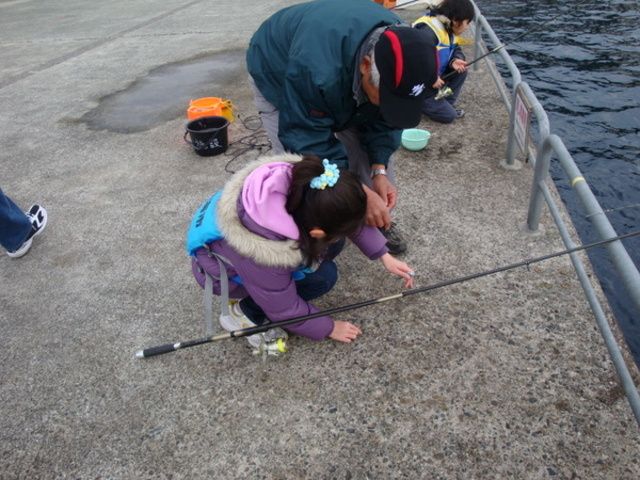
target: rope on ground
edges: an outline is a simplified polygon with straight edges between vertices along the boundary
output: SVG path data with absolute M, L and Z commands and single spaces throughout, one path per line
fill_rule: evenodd
M 230 169 L 231 164 L 247 152 L 254 150 L 259 150 L 256 158 L 261 156 L 272 149 L 268 136 L 262 127 L 262 122 L 259 116 L 250 116 L 245 119 L 240 114 L 236 114 L 237 119 L 242 122 L 243 126 L 248 130 L 254 132 L 241 138 L 230 144 L 228 149 L 224 155 L 233 157 L 225 163 L 225 171 L 232 174 L 236 173 L 237 170 Z

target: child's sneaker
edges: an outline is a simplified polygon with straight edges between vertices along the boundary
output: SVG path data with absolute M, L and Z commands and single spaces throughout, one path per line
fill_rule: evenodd
M 24 256 L 27 253 L 31 246 L 33 238 L 41 233 L 47 224 L 47 213 L 45 209 L 38 205 L 34 205 L 25 213 L 32 225 L 31 230 L 27 238 L 22 245 L 12 252 L 7 252 L 8 257 L 17 258 Z
M 231 300 L 229 303 L 230 316 L 220 315 L 220 325 L 227 331 L 233 331 L 258 326 L 243 314 L 240 308 L 238 300 Z M 263 341 L 267 343 L 274 342 L 281 338 L 288 339 L 288 334 L 281 328 L 276 327 L 265 332 L 245 337 L 253 348 L 259 349 Z

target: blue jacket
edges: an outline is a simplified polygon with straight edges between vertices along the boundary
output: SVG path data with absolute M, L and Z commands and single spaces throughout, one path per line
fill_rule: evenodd
M 412 26 L 419 29 L 427 27 L 431 27 L 426 31 L 430 31 L 433 38 L 437 43 L 437 49 L 439 57 L 439 70 L 438 74 L 442 76 L 444 72 L 448 69 L 453 61 L 457 59 L 465 60 L 465 57 L 458 43 L 458 38 L 446 30 L 445 24 L 449 25 L 451 21 L 446 16 L 430 14 L 421 17 L 411 24 Z
M 322 158 L 329 158 L 343 168 L 348 166 L 347 152 L 333 133 L 353 127 L 358 127 L 363 148 L 369 154 L 370 162 L 387 165 L 390 155 L 399 148 L 401 131 L 383 121 L 378 107 L 368 102 L 358 105 L 354 97 L 353 84 L 357 69 L 357 58 L 360 47 L 371 32 L 378 27 L 403 23 L 395 14 L 370 0 L 317 0 L 296 5 L 281 10 L 265 21 L 254 34 L 247 52 L 247 67 L 262 95 L 279 110 L 279 138 L 286 151 L 299 154 L 312 153 Z

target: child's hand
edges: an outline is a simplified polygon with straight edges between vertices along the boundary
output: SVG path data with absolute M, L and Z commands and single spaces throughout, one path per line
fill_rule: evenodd
M 332 332 L 329 336 L 331 339 L 343 342 L 349 343 L 353 341 L 358 335 L 362 333 L 360 328 L 348 322 L 340 321 L 334 321 L 334 328 Z
M 414 272 L 406 263 L 394 258 L 391 254 L 387 253 L 380 258 L 386 270 L 393 274 L 403 277 L 406 281 L 404 285 L 407 288 L 413 286 L 413 278 Z
M 467 70 L 467 62 L 458 58 L 451 63 L 451 67 L 459 73 L 461 73 Z

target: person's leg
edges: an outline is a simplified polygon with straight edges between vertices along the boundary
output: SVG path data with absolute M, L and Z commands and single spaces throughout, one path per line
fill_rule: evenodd
M 467 71 L 460 73 L 456 72 L 449 78 L 448 82 L 448 86 L 452 89 L 453 93 L 452 95 L 445 98 L 450 105 L 454 106 L 458 98 L 462 88 L 467 76 Z
M 342 237 L 337 241 L 331 244 L 327 247 L 326 251 L 323 255 L 323 260 L 333 260 L 341 253 L 344 248 L 346 244 L 346 237 Z
M 447 79 L 447 86 L 454 92 L 449 96 L 436 101 L 435 95 L 428 97 L 424 100 L 422 113 L 435 121 L 442 123 L 451 123 L 461 116 L 459 111 L 455 109 L 454 105 L 457 100 L 467 75 L 467 72 L 460 73 L 456 72 Z
M 0 190 L 0 243 L 7 251 L 12 252 L 19 248 L 28 239 L 32 227 L 32 223 L 25 213 L 8 197 Z
M 304 278 L 296 281 L 296 285 L 299 296 L 306 301 L 310 301 L 327 293 L 335 286 L 338 278 L 338 272 L 337 265 L 331 260 L 326 260 L 321 263 L 319 267 L 315 272 L 306 274 Z
M 456 118 L 456 112 L 454 107 L 444 98 L 437 100 L 435 96 L 425 98 L 422 108 L 422 113 L 427 116 L 432 120 L 441 123 L 452 123 Z
M 371 172 L 368 154 L 362 149 L 356 128 L 352 128 L 341 132 L 337 132 L 336 136 L 346 148 L 349 161 L 349 170 L 357 174 L 363 183 L 372 189 Z M 407 246 L 405 241 L 393 221 L 391 227 L 388 229 L 381 228 L 380 230 L 387 240 L 387 247 L 392 254 L 398 254 L 406 251 Z M 395 152 L 390 158 L 387 168 L 387 176 L 390 182 L 395 186 L 394 163 Z
M 368 154 L 362 149 L 358 133 L 355 127 L 347 130 L 342 131 L 335 134 L 338 139 L 345 147 L 349 161 L 349 170 L 358 175 L 362 182 L 370 188 L 372 188 L 371 175 L 371 169 Z M 392 184 L 395 185 L 394 164 L 394 155 L 391 155 L 387 169 L 387 176 Z
M 254 94 L 254 100 L 262 122 L 262 125 L 266 132 L 270 141 L 272 147 L 273 153 L 278 154 L 286 153 L 278 137 L 279 121 L 279 110 L 264 97 L 257 87 L 251 75 L 249 75 L 249 82 Z
M 330 291 L 334 286 L 337 281 L 338 274 L 336 264 L 330 260 L 323 261 L 315 272 L 307 273 L 304 278 L 295 281 L 298 295 L 305 301 L 310 301 L 323 295 Z M 267 321 L 267 317 L 261 307 L 249 296 L 239 302 L 241 310 L 248 319 L 257 325 L 260 325 Z

